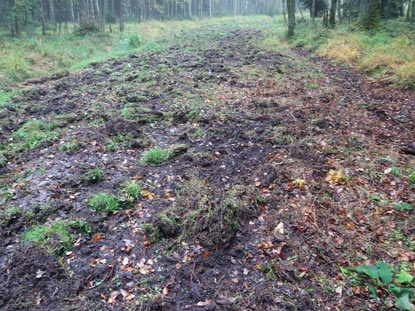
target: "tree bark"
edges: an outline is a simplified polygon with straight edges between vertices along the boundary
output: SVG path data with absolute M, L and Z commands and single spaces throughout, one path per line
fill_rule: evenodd
M 101 12 L 100 18 L 101 30 L 103 32 L 105 32 L 106 16 L 106 0 L 101 0 L 101 8 L 100 12 Z
M 120 26 L 119 24 L 120 28 L 120 32 L 123 32 L 124 30 L 124 0 L 120 0 L 119 5 L 120 5 L 119 20 Z
M 316 0 L 312 0 L 311 13 L 312 22 L 314 23 L 315 22 L 315 18 L 316 4 Z
M 294 35 L 295 21 L 295 0 L 287 0 L 288 21 L 288 37 L 290 38 Z
M 282 5 L 283 17 L 285 24 L 287 24 L 286 11 L 286 6 L 287 2 L 286 1 L 288 0 L 280 0 L 282 1 Z
M 337 14 L 339 22 L 343 21 L 342 20 L 341 9 L 341 0 L 338 0 L 337 5 Z
M 360 0 L 359 11 L 359 23 L 363 29 L 368 30 L 372 30 L 378 28 L 380 23 L 380 5 L 379 0 Z
M 330 15 L 329 20 L 329 24 L 331 28 L 334 28 L 336 23 L 335 17 L 336 15 L 336 10 L 337 0 L 331 0 Z
M 45 36 L 46 34 L 46 29 L 45 12 L 43 0 L 40 0 L 41 10 L 42 29 L 42 35 Z

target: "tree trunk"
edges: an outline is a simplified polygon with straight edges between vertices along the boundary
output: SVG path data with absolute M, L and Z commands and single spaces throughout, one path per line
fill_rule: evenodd
M 42 35 L 45 36 L 46 34 L 46 29 L 45 12 L 43 0 L 40 0 L 41 10 L 42 29 Z
M 48 2 L 49 8 L 50 18 L 53 23 L 56 24 L 55 10 L 54 7 L 53 0 L 49 0 Z
M 294 35 L 295 21 L 295 0 L 287 0 L 288 21 L 288 37 L 290 38 Z
M 105 32 L 106 15 L 106 0 L 101 0 L 101 8 L 100 12 L 101 12 L 100 18 L 101 30 L 103 32 Z
M 198 16 L 200 20 L 202 17 L 203 1 L 204 0 L 199 0 L 198 7 Z
M 75 22 L 75 14 L 74 9 L 73 0 L 71 0 L 69 1 L 70 7 L 70 18 L 72 22 Z
M 299 9 L 301 16 L 302 20 L 305 21 L 305 19 L 303 15 L 299 0 L 297 0 L 297 6 Z
M 415 22 L 415 0 L 412 0 L 411 7 L 411 21 L 414 22 Z
M 338 0 L 337 5 L 337 14 L 339 22 L 343 21 L 342 20 L 341 9 L 341 0 Z
M 192 19 L 192 8 L 191 3 L 192 5 L 192 0 L 189 0 L 188 3 L 188 11 L 189 19 Z
M 282 0 L 282 8 L 284 21 L 287 25 L 286 10 L 286 6 L 287 2 L 286 1 L 288 0 Z
M 337 0 L 331 0 L 330 15 L 329 20 L 329 24 L 331 28 L 334 28 L 336 23 L 335 17 L 336 15 L 336 10 Z
M 315 22 L 315 18 L 316 4 L 316 0 L 312 0 L 311 13 L 312 22 L 314 23 Z
M 372 30 L 378 28 L 380 24 L 380 5 L 379 0 L 360 0 L 359 11 L 359 23 L 362 28 L 366 30 Z
M 97 21 L 98 19 L 99 17 L 100 19 L 101 13 L 100 15 L 100 10 L 98 0 L 94 0 L 93 2 L 95 17 Z
M 120 28 L 120 32 L 123 32 L 124 30 L 124 0 L 120 0 L 119 4 L 120 6 L 119 18 Z

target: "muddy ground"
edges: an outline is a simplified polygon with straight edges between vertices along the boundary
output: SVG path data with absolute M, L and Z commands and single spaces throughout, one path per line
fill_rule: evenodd
M 410 210 L 393 208 L 400 203 L 415 204 L 415 197 L 411 175 L 414 169 L 415 95 L 372 80 L 361 73 L 314 56 L 302 50 L 291 50 L 274 41 L 271 23 L 234 23 L 226 22 L 184 31 L 157 50 L 144 51 L 101 63 L 92 63 L 84 70 L 25 82 L 23 92 L 1 110 L 1 166 L 0 310 L 391 310 L 394 299 L 380 289 L 378 298 L 371 298 L 366 285 L 358 286 L 339 269 L 384 261 L 396 267 L 404 263 L 412 272 L 415 258 L 414 223 Z M 69 225 L 69 245 L 57 231 L 34 242 L 28 241 L 27 233 L 40 226 L 51 228 L 54 223 L 72 223 L 81 220 L 89 229 Z M 98 193 L 108 193 L 120 198 L 120 210 L 106 212 L 94 211 L 89 198 Z M 145 163 L 144 154 L 157 147 L 170 151 L 162 163 Z M 131 198 L 121 190 L 127 181 L 140 185 L 141 195 Z M 100 169 L 102 178 L 90 179 L 92 169 Z M 26 124 L 31 120 L 39 120 L 35 129 Z

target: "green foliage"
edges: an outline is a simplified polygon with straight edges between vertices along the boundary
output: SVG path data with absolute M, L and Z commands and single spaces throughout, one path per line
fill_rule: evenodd
M 60 122 L 52 122 L 37 120 L 30 120 L 25 123 L 19 130 L 15 132 L 13 136 L 16 142 L 17 143 L 12 144 L 19 149 L 28 150 L 28 149 L 37 147 L 43 142 L 48 140 L 50 141 L 54 141 L 59 138 L 60 134 L 59 131 L 55 130 L 59 123 Z
M 43 247 L 48 251 L 57 255 L 61 256 L 73 247 L 73 242 L 76 237 L 72 232 L 86 233 L 90 235 L 91 230 L 88 224 L 82 220 L 77 220 L 73 221 L 55 221 L 51 223 L 32 227 L 31 229 L 26 231 L 23 236 L 23 240 L 26 242 L 30 242 L 35 243 Z
M 406 202 L 402 202 L 397 204 L 394 206 L 394 209 L 401 211 L 402 210 L 413 210 L 413 209 L 412 205 Z
M 89 200 L 88 199 L 90 208 L 95 212 L 101 212 L 105 214 L 115 212 L 119 210 L 121 206 L 120 205 L 121 201 L 119 197 L 118 196 L 106 193 L 100 193 L 93 195 Z
M 350 272 L 355 272 L 357 273 L 352 280 L 356 283 L 362 285 L 367 284 L 369 287 L 370 296 L 373 298 L 378 298 L 377 292 L 377 288 L 381 288 L 391 296 L 395 298 L 395 308 L 402 310 L 412 310 L 410 300 L 415 298 L 414 295 L 414 291 L 411 285 L 414 277 L 409 273 L 408 273 L 404 267 L 395 271 L 388 263 L 380 261 L 375 265 L 363 265 L 346 269 L 341 269 L 344 274 L 348 274 Z
M 94 168 L 86 172 L 84 176 L 83 177 L 84 182 L 91 184 L 93 184 L 101 182 L 103 179 L 103 175 L 102 171 L 98 168 Z
M 169 154 L 168 150 L 165 150 L 158 147 L 154 148 L 155 149 L 150 150 L 143 155 L 142 162 L 145 164 L 160 164 L 166 162 L 169 158 Z
M 78 141 L 74 140 L 70 140 L 72 141 L 66 142 L 60 145 L 59 149 L 60 151 L 75 150 L 80 148 L 81 146 L 81 145 Z
M 136 200 L 140 199 L 142 191 L 142 187 L 141 184 L 133 182 L 130 182 L 125 184 L 121 191 L 127 198 L 129 201 L 133 202 Z
M 120 44 L 121 48 L 126 49 L 135 49 L 141 46 L 143 42 L 143 39 L 140 33 L 139 33 L 132 35 L 128 38 L 120 41 Z
M 409 169 L 408 172 L 409 173 L 408 178 L 408 182 L 410 186 L 412 189 L 415 188 L 415 170 L 413 169 Z
M 92 21 L 85 21 L 74 28 L 74 33 L 73 31 L 74 36 L 82 37 L 92 33 L 96 33 L 100 31 L 100 27 L 96 22 Z

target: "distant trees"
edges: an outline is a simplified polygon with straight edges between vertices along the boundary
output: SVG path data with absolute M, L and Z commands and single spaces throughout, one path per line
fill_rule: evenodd
M 32 36 L 38 31 L 45 35 L 49 33 L 58 34 L 62 32 L 68 33 L 68 23 L 76 23 L 78 33 L 82 34 L 88 31 L 112 31 L 114 24 L 119 23 L 120 32 L 124 30 L 126 22 L 136 21 L 138 22 L 149 19 L 188 19 L 230 15 L 268 14 L 266 15 L 282 14 L 288 26 L 288 32 L 290 36 L 294 33 L 296 9 L 302 14 L 302 9 L 309 9 L 313 23 L 316 17 L 324 17 L 325 23 L 333 28 L 338 20 L 344 19 L 350 22 L 355 20 L 364 29 L 370 30 L 379 26 L 381 20 L 406 16 L 406 20 L 415 22 L 415 0 L 0 0 L 0 27 L 8 29 L 10 36 L 19 38 L 23 35 Z
M 283 0 L 0 0 L 0 27 L 8 27 L 11 37 L 20 37 L 24 34 L 32 36 L 38 28 L 44 35 L 48 33 L 59 33 L 68 31 L 68 23 L 75 23 L 81 26 L 86 30 L 104 31 L 107 26 L 111 32 L 113 23 L 119 22 L 120 31 L 124 30 L 126 21 L 141 21 L 149 19 L 157 19 L 161 20 L 172 19 L 187 19 L 229 15 L 265 14 L 270 15 L 281 13 L 283 8 Z

